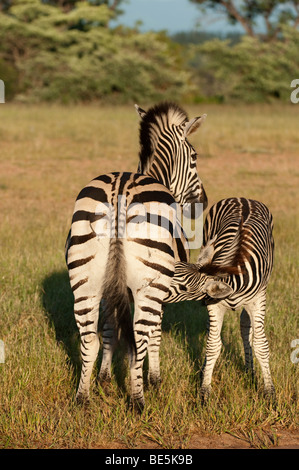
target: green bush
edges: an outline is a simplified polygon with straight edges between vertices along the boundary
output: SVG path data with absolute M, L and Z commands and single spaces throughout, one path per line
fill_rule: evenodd
M 3 60 L 0 59 L 0 79 L 4 81 L 5 85 L 5 100 L 8 101 L 12 99 L 17 92 L 18 90 L 18 73 L 17 71 L 14 67 Z
M 150 102 L 165 99 L 193 102 L 228 102 L 232 101 L 253 102 L 263 102 L 277 100 L 290 101 L 290 82 L 298 77 L 299 49 L 299 32 L 293 28 L 283 27 L 280 39 L 267 42 L 246 36 L 233 44 L 228 40 L 213 39 L 200 44 L 179 45 L 162 33 L 140 33 L 136 30 L 120 27 L 111 30 L 108 26 L 113 14 L 106 4 L 96 6 L 86 1 L 78 2 L 72 10 L 64 12 L 56 6 L 43 3 L 39 0 L 13 0 L 8 12 L 0 12 L 0 76 L 7 84 L 7 98 L 11 98 L 17 93 L 16 98 L 31 102 L 44 101 L 56 101 L 64 103 L 98 100 L 114 103 L 122 103 L 135 101 Z
M 274 40 L 270 42 L 262 42 L 258 39 L 244 36 L 239 43 L 231 46 L 229 42 L 216 39 L 207 42 L 199 46 L 190 46 L 190 62 L 194 71 L 193 75 L 199 91 L 196 100 L 209 99 L 214 99 L 221 102 L 225 101 L 240 100 L 244 102 L 265 102 L 279 99 L 285 101 L 290 101 L 290 83 L 294 78 L 298 78 L 299 70 L 293 66 L 299 63 L 299 33 L 296 29 L 284 28 L 281 40 Z
M 183 70 L 178 48 L 163 34 L 152 33 L 142 34 L 136 31 L 123 28 L 112 30 L 107 27 L 111 13 L 106 5 L 92 6 L 86 2 L 77 3 L 77 8 L 67 13 L 63 13 L 57 7 L 43 4 L 38 0 L 19 0 L 10 10 L 10 16 L 0 13 L 0 56 L 10 58 L 19 72 L 22 86 L 22 98 L 32 101 L 46 100 L 63 102 L 88 101 L 96 99 L 114 102 L 123 102 L 135 100 L 149 101 L 163 99 L 179 100 L 187 90 L 189 74 Z

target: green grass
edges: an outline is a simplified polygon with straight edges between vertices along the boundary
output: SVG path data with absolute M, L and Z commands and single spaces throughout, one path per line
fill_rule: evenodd
M 95 370 L 89 409 L 78 407 L 74 400 L 80 371 L 79 338 L 72 312 L 72 297 L 64 261 L 64 243 L 68 231 L 75 198 L 80 189 L 93 177 L 108 171 L 136 169 L 138 157 L 138 120 L 133 107 L 26 107 L 4 104 L 1 108 L 0 203 L 1 218 L 0 233 L 0 338 L 5 342 L 6 364 L 0 364 L 0 448 L 20 448 L 139 447 L 146 444 L 166 448 L 188 447 L 195 433 L 229 433 L 246 439 L 255 447 L 265 447 L 277 443 L 277 429 L 298 430 L 298 365 L 291 363 L 291 340 L 299 338 L 297 305 L 298 301 L 298 181 L 299 171 L 298 152 L 298 108 L 257 106 L 222 107 L 213 105 L 189 108 L 190 117 L 208 112 L 208 121 L 192 141 L 201 155 L 198 168 L 211 204 L 223 197 L 240 195 L 260 199 L 268 205 L 274 215 L 276 248 L 274 271 L 269 285 L 266 331 L 270 345 L 272 374 L 277 391 L 277 404 L 270 404 L 263 398 L 261 373 L 257 364 L 257 381 L 253 385 L 243 372 L 243 355 L 239 327 L 239 315 L 235 312 L 227 312 L 223 329 L 223 349 L 215 368 L 211 400 L 203 407 L 199 397 L 200 376 L 205 350 L 207 312 L 199 303 L 189 302 L 167 306 L 164 314 L 161 353 L 162 384 L 160 390 L 145 388 L 146 409 L 140 418 L 128 409 L 129 381 L 127 360 L 121 347 L 114 356 L 112 388 L 107 395 L 97 387 Z

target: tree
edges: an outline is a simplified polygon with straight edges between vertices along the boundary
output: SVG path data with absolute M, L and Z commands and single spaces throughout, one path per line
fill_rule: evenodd
M 1 11 L 5 12 L 8 11 L 9 7 L 10 9 L 11 4 L 11 0 L 0 0 L 0 13 Z
M 189 0 L 201 6 L 204 12 L 209 8 L 221 13 L 224 13 L 232 24 L 240 24 L 248 35 L 252 37 L 257 37 L 265 41 L 269 41 L 276 38 L 281 37 L 282 25 L 289 25 L 298 28 L 299 24 L 299 0 L 208 0 Z M 265 33 L 258 33 L 257 20 L 263 18 Z
M 120 27 L 112 29 L 107 27 L 110 19 L 115 14 L 106 2 L 79 1 L 68 12 L 59 6 L 37 0 L 13 0 L 8 12 L 0 12 L 0 60 L 4 65 L 18 72 L 18 99 L 25 101 L 60 101 L 64 102 L 100 100 L 118 103 L 143 100 L 142 102 L 165 99 L 179 100 L 187 90 L 190 76 L 182 67 L 182 59 L 176 46 L 162 33 L 148 33 L 142 34 L 135 30 Z
M 88 3 L 93 6 L 97 6 L 106 5 L 108 9 L 112 12 L 113 12 L 113 16 L 115 16 L 123 12 L 119 9 L 120 4 L 125 0 L 88 0 Z M 62 10 L 66 12 L 72 10 L 78 2 L 78 0 L 42 0 L 44 4 L 45 3 L 49 3 L 48 4 L 60 7 Z
M 114 17 L 122 12 L 119 7 L 124 0 L 88 0 L 88 3 L 92 6 L 97 6 L 106 5 L 109 10 L 112 12 Z M 66 12 L 70 11 L 76 7 L 76 3 L 79 3 L 80 0 L 42 0 L 41 3 L 59 7 L 62 11 Z M 16 0 L 0 0 L 0 11 L 7 12 L 10 8 L 12 6 L 17 3 L 21 3 Z M 26 0 L 25 1 L 22 3 L 26 3 Z
M 270 42 L 261 42 L 258 38 L 243 35 L 241 41 L 232 46 L 229 40 L 214 39 L 199 45 L 193 45 L 189 55 L 192 62 L 193 76 L 193 82 L 198 93 L 197 100 L 202 101 L 207 99 L 218 102 L 232 102 L 236 101 L 247 102 L 272 102 L 278 100 L 288 103 L 290 102 L 290 85 L 292 80 L 296 75 L 294 65 L 299 63 L 299 31 L 286 25 L 283 27 L 284 40 L 278 40 Z

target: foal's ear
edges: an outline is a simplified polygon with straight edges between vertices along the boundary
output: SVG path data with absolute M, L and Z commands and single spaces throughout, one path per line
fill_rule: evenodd
M 203 116 L 197 117 L 185 123 L 184 130 L 184 136 L 186 137 L 188 136 L 197 130 L 205 120 L 207 116 L 207 114 L 205 114 L 201 115 Z
M 203 287 L 203 292 L 207 294 L 209 297 L 217 299 L 222 299 L 226 298 L 233 293 L 233 289 L 229 285 L 222 281 L 214 280 L 208 280 Z
M 215 237 L 211 240 L 209 240 L 205 246 L 201 248 L 196 264 L 199 268 L 211 262 L 212 259 L 214 254 L 215 249 L 214 248 L 214 242 L 216 237 Z
M 145 117 L 146 113 L 146 111 L 141 108 L 136 104 L 134 105 L 136 110 L 136 111 L 142 120 Z

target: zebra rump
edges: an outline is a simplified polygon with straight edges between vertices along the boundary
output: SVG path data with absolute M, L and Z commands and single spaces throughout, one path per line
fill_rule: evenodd
M 158 385 L 160 381 L 159 352 L 164 298 L 167 296 L 176 260 L 187 261 L 189 257 L 189 247 L 176 210 L 177 206 L 185 204 L 207 203 L 205 192 L 197 171 L 197 154 L 187 137 L 197 130 L 205 119 L 205 115 L 188 120 L 186 113 L 173 103 L 162 103 L 146 112 L 137 105 L 136 109 L 141 119 L 140 140 L 139 173 L 114 172 L 96 177 L 81 190 L 75 202 L 71 227 L 65 249 L 70 282 L 74 297 L 74 315 L 80 334 L 80 346 L 82 362 L 81 375 L 76 397 L 78 401 L 88 401 L 93 366 L 97 357 L 100 345 L 98 330 L 99 313 L 103 311 L 103 352 L 99 378 L 100 384 L 104 385 L 111 380 L 111 368 L 113 354 L 121 334 L 129 343 L 129 359 L 131 382 L 131 403 L 141 410 L 145 403 L 143 389 L 143 360 L 148 353 L 148 374 L 150 382 Z M 129 294 L 134 302 L 134 316 L 132 320 Z

